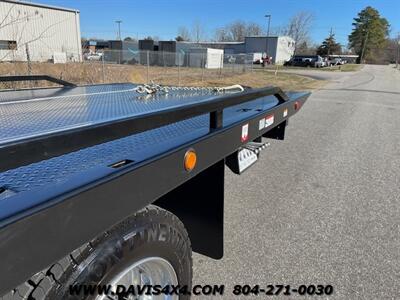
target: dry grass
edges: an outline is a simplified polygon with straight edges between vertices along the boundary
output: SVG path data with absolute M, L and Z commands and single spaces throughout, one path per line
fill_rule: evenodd
M 309 67 L 291 66 L 276 66 L 272 65 L 264 68 L 265 70 L 276 70 L 278 67 L 278 70 L 297 70 L 318 71 L 339 72 L 352 72 L 361 70 L 363 67 L 363 65 L 357 64 L 343 64 L 345 65 L 340 65 L 328 67 L 318 68 Z M 257 70 L 262 70 L 263 68 L 257 66 Z
M 361 70 L 363 67 L 363 65 L 357 64 L 343 64 L 345 65 L 334 66 L 325 68 L 321 68 L 321 70 L 325 71 L 329 71 L 346 72 L 353 72 Z
M 289 91 L 308 91 L 316 89 L 321 87 L 327 82 L 320 80 L 315 80 L 308 77 L 301 76 L 293 74 L 285 73 L 279 73 L 275 77 L 274 73 L 268 72 L 256 72 L 250 73 L 250 72 L 242 75 L 236 76 L 235 80 L 240 80 L 239 82 L 243 85 L 254 87 L 261 87 L 271 85 L 280 87 L 284 90 Z M 226 83 L 233 84 L 233 78 L 229 78 L 228 80 L 225 80 Z
M 284 73 L 279 73 L 275 76 L 273 72 L 256 72 L 249 70 L 244 70 L 242 66 L 236 66 L 236 68 L 217 69 L 215 70 L 195 68 L 160 67 L 156 66 L 147 67 L 138 65 L 103 65 L 98 62 L 92 62 L 88 63 L 73 63 L 65 64 L 35 63 L 31 64 L 31 74 L 45 74 L 78 84 L 112 83 L 119 82 L 126 82 L 145 83 L 149 80 L 159 84 L 170 85 L 193 86 L 222 86 L 236 84 L 253 87 L 261 87 L 273 85 L 278 86 L 287 91 L 300 90 L 310 90 L 321 87 L 325 82 L 292 74 Z M 26 63 L 0 63 L 0 75 L 19 75 L 28 74 L 28 67 Z M 10 88 L 21 87 L 21 85 L 17 86 L 8 84 L 2 88 Z M 32 87 L 32 84 L 26 85 L 22 87 Z M 40 85 L 36 82 L 35 87 Z

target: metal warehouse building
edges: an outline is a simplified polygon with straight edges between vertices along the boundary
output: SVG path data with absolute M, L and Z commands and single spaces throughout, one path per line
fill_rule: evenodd
M 256 36 L 254 37 L 245 37 L 245 48 L 246 53 L 264 52 L 271 56 L 273 64 L 282 64 L 290 59 L 294 55 L 295 47 L 295 42 L 292 38 L 287 36 L 283 36 L 263 37 Z
M 79 11 L 77 10 L 51 6 L 28 2 L 9 0 L 0 0 L 0 61 L 39 61 L 60 60 L 80 61 L 82 57 L 80 28 Z
M 245 38 L 244 42 L 202 42 L 198 43 L 188 42 L 178 42 L 179 45 L 183 45 L 187 48 L 191 46 L 199 46 L 210 48 L 223 49 L 225 54 L 261 53 L 266 53 L 272 57 L 272 63 L 277 64 L 282 64 L 294 55 L 295 47 L 295 42 L 290 36 L 249 36 Z

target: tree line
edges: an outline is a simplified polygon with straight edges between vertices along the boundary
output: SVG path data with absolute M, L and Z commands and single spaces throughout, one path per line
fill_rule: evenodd
M 237 20 L 224 26 L 214 29 L 213 36 L 210 40 L 217 42 L 243 42 L 246 36 L 257 36 L 266 35 L 265 26 L 254 22 L 248 22 L 241 20 Z M 270 35 L 287 35 L 292 37 L 298 45 L 310 43 L 310 29 L 314 20 L 314 16 L 311 12 L 301 11 L 290 18 L 287 24 L 281 27 L 275 27 L 271 28 Z M 195 21 L 190 29 L 186 26 L 179 26 L 175 40 L 180 41 L 186 41 L 201 42 L 207 40 L 206 32 L 201 22 Z
M 358 55 L 358 62 L 362 62 L 366 61 L 374 63 L 384 61 L 393 61 L 395 58 L 398 40 L 389 38 L 390 27 L 389 23 L 385 18 L 380 16 L 379 12 L 374 8 L 369 6 L 360 11 L 354 19 L 352 24 L 353 28 L 351 33 L 348 37 L 348 51 L 345 52 Z M 310 32 L 314 22 L 315 18 L 312 13 L 305 11 L 300 11 L 289 19 L 285 26 L 271 28 L 271 35 L 285 35 L 293 38 L 296 46 L 295 54 L 311 54 L 324 55 L 342 54 L 344 46 L 337 42 L 335 35 L 332 30 L 320 45 L 313 43 L 310 37 Z M 215 28 L 213 41 L 218 42 L 243 42 L 246 36 L 257 36 L 266 35 L 265 27 L 257 23 L 238 20 L 216 29 Z M 204 28 L 201 23 L 197 21 L 193 25 L 191 30 L 182 25 L 178 30 L 177 41 L 189 41 L 200 42 L 205 40 L 206 36 Z
M 395 61 L 398 44 L 398 39 L 389 39 L 390 27 L 389 22 L 383 17 L 379 13 L 375 8 L 369 6 L 359 12 L 353 20 L 351 33 L 348 37 L 348 45 L 342 45 L 336 41 L 335 33 L 331 30 L 321 44 L 314 44 L 310 36 L 311 29 L 314 24 L 315 18 L 311 12 L 301 11 L 292 16 L 285 25 L 278 27 L 272 27 L 270 31 L 270 36 L 277 35 L 284 35 L 292 37 L 295 42 L 295 54 L 302 55 L 313 55 L 354 54 L 358 55 L 358 62 L 368 62 L 375 63 L 391 61 Z M 216 42 L 243 42 L 246 36 L 259 36 L 266 35 L 266 26 L 253 22 L 248 22 L 241 20 L 237 20 L 224 26 L 217 28 L 213 31 L 213 38 L 209 38 L 203 24 L 199 21 L 195 21 L 190 28 L 186 26 L 180 26 L 177 31 L 176 41 L 182 41 L 203 42 L 209 40 Z M 144 39 L 148 39 L 159 40 L 156 36 L 149 36 Z M 134 39 L 127 37 L 125 40 L 129 41 Z

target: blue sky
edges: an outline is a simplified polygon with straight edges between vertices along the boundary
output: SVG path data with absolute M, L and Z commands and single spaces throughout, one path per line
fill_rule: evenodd
M 391 36 L 393 37 L 400 33 L 400 0 L 339 0 L 333 1 L 311 0 L 228 0 L 148 0 L 144 1 L 136 0 L 34 0 L 40 3 L 79 9 L 81 13 L 81 29 L 83 37 L 116 38 L 117 26 L 113 21 L 118 20 L 123 20 L 121 28 L 123 37 L 128 36 L 141 38 L 148 35 L 157 36 L 161 39 L 173 39 L 177 34 L 177 27 L 186 26 L 190 29 L 196 20 L 204 26 L 208 37 L 212 39 L 215 28 L 220 27 L 235 20 L 241 20 L 255 22 L 267 27 L 264 14 L 272 14 L 271 28 L 284 25 L 292 15 L 301 10 L 311 12 L 316 16 L 311 31 L 311 38 L 316 43 L 320 43 L 328 34 L 332 27 L 338 41 L 343 45 L 347 45 L 347 37 L 351 30 L 352 19 L 356 16 L 359 11 L 369 5 L 379 10 L 382 16 L 386 17 L 391 25 Z

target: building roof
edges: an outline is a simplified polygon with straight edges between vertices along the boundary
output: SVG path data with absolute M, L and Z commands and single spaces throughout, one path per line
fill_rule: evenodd
M 61 7 L 48 5 L 31 2 L 14 0 L 2 0 L 2 2 L 6 2 L 11 3 L 18 5 L 22 5 L 38 7 L 56 10 L 67 11 L 77 13 L 79 13 L 79 10 L 75 9 Z
M 245 36 L 245 38 L 274 38 L 283 37 L 281 36 L 277 36 L 273 35 L 275 36 L 269 35 L 271 36 L 258 35 L 255 35 L 251 36 Z
M 208 41 L 210 42 L 206 41 L 197 42 L 191 41 L 180 41 L 176 43 L 189 44 L 242 44 L 245 42 L 220 42 Z
M 185 44 L 205 45 L 243 45 L 247 42 L 246 41 L 242 41 L 240 42 L 236 41 L 230 42 L 225 42 L 205 41 L 197 42 L 189 41 L 180 41 L 176 43 Z M 250 38 L 270 39 L 270 38 L 274 39 L 281 38 L 288 38 L 294 41 L 293 38 L 292 38 L 288 36 L 263 36 L 259 35 L 261 36 L 245 36 L 245 39 Z
M 269 39 L 284 38 L 288 38 L 294 41 L 295 40 L 291 37 L 287 35 L 275 35 L 265 36 L 257 35 L 259 36 L 255 35 L 257 36 L 247 36 L 244 38 L 260 38 L 267 39 L 271 38 Z
M 358 55 L 354 55 L 344 54 L 334 55 L 332 54 L 327 56 L 333 57 L 337 57 L 341 58 L 339 57 L 350 58 L 358 58 Z

